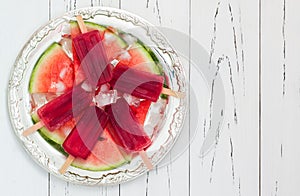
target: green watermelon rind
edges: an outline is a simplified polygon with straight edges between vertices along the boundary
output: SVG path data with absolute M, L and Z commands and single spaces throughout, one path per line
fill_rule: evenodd
M 156 70 L 152 72 L 165 77 L 164 75 L 164 71 L 162 66 L 161 65 L 159 60 L 155 54 L 150 47 L 146 46 L 142 41 L 138 39 L 137 42 L 138 43 L 142 46 L 144 47 L 144 48 L 151 57 L 156 64 Z M 163 99 L 168 99 L 168 95 L 162 94 L 159 96 Z M 166 79 L 163 81 L 165 82 L 163 86 L 166 88 L 168 88 L 168 85 L 166 83 Z
M 129 161 L 127 161 L 124 157 L 124 159 L 111 165 L 106 164 L 102 165 L 100 166 L 102 167 L 98 167 L 93 165 L 84 166 L 86 165 L 84 163 L 76 162 L 76 160 L 71 164 L 72 166 L 77 168 L 86 170 L 91 171 L 97 172 L 98 171 L 105 171 L 115 169 L 127 163 L 129 163 Z
M 106 166 L 102 167 L 97 167 L 90 165 L 92 166 L 88 166 L 86 168 L 83 163 L 81 166 L 80 164 L 77 165 L 76 163 L 72 163 L 71 166 L 73 166 L 73 167 L 81 169 L 95 172 L 102 171 L 106 171 L 110 170 L 115 169 L 127 163 L 128 162 L 124 159 L 125 161 L 117 163 L 113 166 L 109 167 L 110 166 L 104 167 Z
M 141 44 L 144 44 L 141 42 L 137 42 L 131 47 L 137 50 L 141 56 L 142 54 L 144 59 L 147 59 L 147 67 L 150 72 L 154 74 L 161 75 L 163 74 L 162 68 L 160 66 L 152 57 L 152 56 L 148 51 L 147 46 Z M 149 50 L 151 50 L 150 48 Z
M 155 54 L 150 47 L 146 46 L 141 40 L 138 40 L 137 43 L 138 43 L 145 48 L 143 49 L 146 50 L 149 55 L 150 55 L 153 60 L 154 63 L 155 61 L 156 66 L 154 67 L 153 65 L 154 70 L 152 70 L 152 72 L 165 77 L 164 75 L 164 71 L 160 63 L 160 62 Z M 159 96 L 163 99 L 168 99 L 168 95 L 162 94 Z M 166 79 L 164 80 L 165 82 L 163 86 L 166 88 L 168 88 L 168 85 L 166 83 Z
M 81 160 L 75 160 L 71 165 L 74 167 L 81 169 L 92 171 L 105 171 L 115 169 L 127 163 L 130 163 L 131 159 L 132 159 L 130 155 L 129 154 L 125 154 L 120 151 L 122 150 L 119 150 L 122 156 L 122 158 L 118 157 L 120 158 L 119 161 L 114 162 L 113 164 L 107 163 L 106 164 L 104 163 L 99 166 L 95 165 L 87 164 L 83 162 L 82 164 Z M 66 152 L 62 153 L 65 154 L 66 154 Z
M 84 22 L 86 26 L 86 27 L 90 27 L 95 29 L 103 31 L 107 29 L 107 27 L 103 25 L 97 24 L 92 22 L 86 21 L 84 21 Z M 78 23 L 77 22 L 72 20 L 72 21 L 69 22 L 71 26 L 71 28 L 78 27 Z
M 41 68 L 41 70 L 43 70 L 43 66 L 44 60 L 53 54 L 58 51 L 59 52 L 63 51 L 61 46 L 59 43 L 55 42 L 54 42 L 42 53 L 34 67 L 30 78 L 29 86 L 28 91 L 29 89 L 29 93 L 32 93 L 34 88 L 33 85 L 34 85 L 36 81 L 35 80 L 36 77 L 39 73 Z M 39 129 L 39 133 L 44 136 L 43 137 L 47 142 L 52 141 L 52 143 L 56 143 L 56 144 L 60 145 L 64 142 L 63 141 L 60 136 L 56 135 L 55 133 L 51 133 L 49 130 L 44 127 Z M 38 116 L 36 115 L 32 115 L 32 119 L 34 123 L 38 122 L 39 120 Z M 47 138 L 47 139 L 45 138 L 46 136 Z
M 138 38 L 134 46 L 132 47 L 138 49 L 140 53 L 144 55 L 144 58 L 149 60 L 149 62 L 153 62 L 150 67 L 148 67 L 151 71 L 152 73 L 160 75 L 163 75 L 163 68 L 162 68 L 158 59 L 150 47 L 147 46 L 139 39 Z M 130 33 L 127 33 L 118 29 L 118 32 L 120 36 L 120 38 L 124 40 L 125 43 L 125 41 L 122 37 L 122 35 L 129 35 L 135 37 L 135 36 Z
M 41 132 L 39 129 L 39 133 L 44 140 L 48 143 L 54 148 L 61 153 L 66 156 L 68 156 L 68 155 L 64 150 L 61 145 L 57 143 L 50 139 L 48 139 L 50 138 L 43 133 L 45 132 Z

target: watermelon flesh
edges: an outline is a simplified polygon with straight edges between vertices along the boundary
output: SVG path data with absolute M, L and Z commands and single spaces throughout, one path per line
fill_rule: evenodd
M 87 158 L 86 160 L 81 158 L 76 158 L 72 164 L 72 166 L 83 169 L 93 171 L 105 170 L 109 170 L 114 169 L 128 162 L 132 159 L 132 155 L 121 150 L 114 142 L 111 137 L 108 133 L 107 129 L 105 129 L 101 136 L 101 140 L 97 142 L 93 149 L 91 153 Z
M 74 66 L 72 61 L 67 55 L 64 51 L 62 47 L 57 43 L 53 43 L 53 44 L 49 46 L 39 59 L 34 68 L 30 80 L 29 91 L 32 93 L 39 93 L 54 92 L 52 93 L 64 92 L 72 88 L 74 81 Z M 51 66 L 47 65 L 51 64 Z M 37 85 L 35 84 L 40 83 Z
M 122 54 L 118 59 L 118 61 L 119 59 L 121 64 L 126 65 L 129 67 L 135 68 L 136 69 L 142 71 L 153 73 L 160 75 L 161 70 L 159 68 L 154 61 L 151 56 L 141 44 L 137 42 L 138 43 L 134 43 L 127 52 Z
M 73 62 L 58 43 L 54 43 L 47 49 L 45 51 L 37 62 L 32 73 L 29 86 L 29 93 L 44 93 L 51 92 L 56 93 L 65 92 L 76 84 L 84 80 L 84 76 L 80 69 L 80 63 L 73 46 Z M 140 66 L 141 70 L 146 71 L 160 75 L 162 75 L 162 71 L 157 65 L 146 48 L 139 42 L 135 43 L 133 47 L 127 51 L 123 51 L 127 46 L 126 42 L 112 30 L 97 24 L 85 21 L 88 31 L 94 30 L 98 30 L 102 38 L 103 36 L 103 42 L 109 61 L 119 56 L 119 59 L 128 66 L 134 66 L 134 63 L 138 63 L 146 66 Z M 107 129 L 105 129 L 102 134 L 101 137 L 86 160 L 78 158 L 72 163 L 72 166 L 87 170 L 94 171 L 110 170 L 111 169 L 116 168 L 128 162 L 132 159 L 132 154 L 124 151 L 118 147 L 113 140 Z M 45 128 L 41 128 L 39 131 L 43 138 L 59 151 L 65 154 L 62 144 L 73 128 L 75 124 L 74 118 L 61 127 L 53 132 L 51 132 Z M 130 106 L 137 120 L 141 124 L 143 124 L 147 115 L 148 110 L 151 104 L 151 101 L 141 101 L 138 106 Z M 80 34 L 77 22 L 70 22 L 71 30 L 71 37 L 74 37 Z M 38 115 L 32 115 L 33 122 L 38 122 L 39 120 Z

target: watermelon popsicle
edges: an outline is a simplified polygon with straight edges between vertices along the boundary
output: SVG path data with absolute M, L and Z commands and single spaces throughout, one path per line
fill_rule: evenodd
M 179 98 L 183 98 L 184 94 L 180 92 L 176 92 L 169 89 L 163 87 L 164 81 L 164 77 L 135 69 L 136 68 L 131 68 L 120 63 L 114 68 L 112 78 L 110 83 L 113 88 L 125 93 L 127 93 L 139 98 L 149 100 L 153 102 L 157 101 L 161 93 L 173 96 Z
M 92 102 L 92 93 L 88 92 L 82 88 L 82 82 L 65 93 L 55 98 L 44 105 L 37 110 L 37 114 L 40 120 L 39 122 L 34 125 L 23 132 L 23 136 L 28 136 L 28 135 L 45 126 L 49 131 L 54 131 L 62 126 L 70 120 L 75 117 L 75 118 L 79 116 L 85 108 L 87 108 Z
M 152 169 L 154 167 L 144 151 L 153 143 L 150 138 L 144 131 L 143 127 L 139 123 L 132 110 L 127 102 L 124 98 L 119 98 L 116 103 L 111 105 L 107 106 L 106 110 L 110 120 L 108 127 L 109 132 L 116 144 L 118 145 L 127 151 L 132 152 L 138 152 L 143 160 L 148 169 Z
M 74 160 L 76 158 L 86 159 L 90 155 L 92 150 L 106 126 L 108 122 L 108 116 L 105 111 L 95 106 L 91 106 L 85 110 L 81 118 L 66 139 L 62 145 L 64 149 L 69 155 L 65 163 L 59 171 L 61 174 L 65 173 L 67 169 Z
M 112 76 L 112 67 L 108 60 L 104 46 L 103 46 L 99 31 L 95 30 L 88 32 L 83 21 L 81 16 L 79 15 L 77 19 L 80 29 L 82 33 L 73 39 L 73 42 L 76 53 L 81 63 L 81 69 L 82 69 L 87 81 L 91 84 L 93 89 L 94 88 L 110 81 Z

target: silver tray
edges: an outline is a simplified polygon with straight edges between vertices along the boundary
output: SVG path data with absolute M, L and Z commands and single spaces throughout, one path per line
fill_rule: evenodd
M 63 176 L 58 172 L 66 157 L 59 152 L 50 145 L 37 133 L 31 135 L 27 137 L 22 137 L 22 132 L 33 124 L 30 115 L 31 108 L 28 87 L 30 76 L 33 68 L 38 58 L 50 44 L 61 39 L 61 29 L 71 20 L 75 20 L 76 15 L 81 14 L 86 20 L 100 24 L 109 25 L 128 33 L 128 31 L 152 48 L 154 52 L 158 57 L 169 80 L 169 85 L 171 89 L 178 91 L 187 93 L 186 83 L 184 71 L 178 55 L 163 35 L 151 24 L 138 16 L 122 10 L 102 7 L 95 7 L 81 9 L 69 12 L 63 16 L 48 22 L 48 24 L 36 31 L 23 48 L 19 54 L 12 69 L 8 89 L 8 104 L 10 120 L 14 131 L 18 139 L 33 160 L 50 173 L 62 179 L 73 183 L 85 185 L 110 185 L 122 183 L 136 178 L 148 171 L 139 157 L 134 158 L 130 163 L 109 171 L 101 171 L 95 172 L 79 169 L 71 166 Z M 187 109 L 187 98 L 179 99 L 169 97 L 163 116 L 157 127 L 159 131 L 147 153 L 154 165 L 158 164 L 170 150 L 176 141 L 181 132 Z

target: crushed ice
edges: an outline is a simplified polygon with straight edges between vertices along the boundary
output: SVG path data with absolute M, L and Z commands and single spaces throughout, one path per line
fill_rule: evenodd
M 59 96 L 61 94 L 51 93 L 34 93 L 30 94 L 30 100 L 32 108 L 33 112 L 34 111 L 38 108 L 44 105 L 55 98 Z
M 113 43 L 115 41 L 115 37 L 114 34 L 110 33 L 105 33 L 104 35 L 104 39 L 105 45 L 109 45 Z
M 102 107 L 113 103 L 117 103 L 116 102 L 118 98 L 118 94 L 116 90 L 111 90 L 107 91 L 100 91 L 93 99 L 93 101 L 97 107 Z
M 73 60 L 72 45 L 72 40 L 68 38 L 62 38 L 60 42 L 61 45 L 63 50 L 64 50 L 68 57 Z
M 109 84 L 103 84 L 102 86 L 101 84 L 100 91 L 101 92 L 105 92 L 109 90 L 110 86 Z
M 64 78 L 66 74 L 68 69 L 67 68 L 63 68 L 60 73 L 59 76 L 61 79 L 65 79 Z
M 122 60 L 130 60 L 131 58 L 131 56 L 127 50 L 125 50 L 121 52 L 119 56 L 119 59 Z
M 70 25 L 68 24 L 64 25 L 62 25 L 61 28 L 61 34 L 63 35 L 72 33 L 71 32 Z
M 92 90 L 92 88 L 86 81 L 81 84 L 82 89 L 83 89 L 88 92 L 91 92 Z
M 138 41 L 137 38 L 129 34 L 122 34 L 122 37 L 128 45 L 132 45 L 136 43 Z
M 56 88 L 58 93 L 64 92 L 66 89 L 66 87 L 64 83 L 60 81 L 59 80 L 56 84 L 55 82 L 55 88 Z
M 123 97 L 127 102 L 128 104 L 133 106 L 138 107 L 140 104 L 140 99 L 133 96 L 129 94 L 125 93 L 124 92 Z
M 163 117 L 165 109 L 166 104 L 166 100 L 162 99 L 160 99 L 156 102 L 153 102 L 151 105 L 149 110 L 145 121 L 144 128 L 145 132 L 149 135 L 154 135 L 156 134 L 155 131 L 158 126 L 163 122 Z

